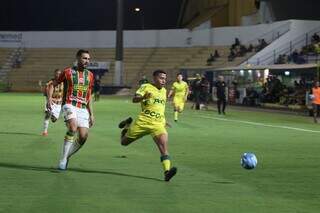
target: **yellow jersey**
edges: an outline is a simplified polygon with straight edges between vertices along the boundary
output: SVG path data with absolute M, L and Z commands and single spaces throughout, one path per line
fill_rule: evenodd
M 174 94 L 174 98 L 183 98 L 187 95 L 186 93 L 188 88 L 188 84 L 185 81 L 177 82 L 178 81 L 174 82 L 171 89 L 173 90 Z
M 165 124 L 165 116 L 166 94 L 166 89 L 164 88 L 159 89 L 153 85 L 149 83 L 148 83 L 141 85 L 141 86 L 136 92 L 137 95 L 143 96 L 147 93 L 151 93 L 151 97 L 141 102 L 141 112 L 139 116 L 139 119 L 145 121 Z

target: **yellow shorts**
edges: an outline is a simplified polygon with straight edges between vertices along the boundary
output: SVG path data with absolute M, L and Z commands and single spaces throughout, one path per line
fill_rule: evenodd
M 153 137 L 163 134 L 167 134 L 167 132 L 164 124 L 159 122 L 156 122 L 144 121 L 140 119 L 137 119 L 129 128 L 126 134 L 126 137 L 129 138 L 136 140 L 146 135 L 150 135 L 149 134 Z
M 184 108 L 185 103 L 184 99 L 179 99 L 181 98 L 177 99 L 173 99 L 173 103 L 174 107 L 181 109 L 180 110 L 181 112 Z

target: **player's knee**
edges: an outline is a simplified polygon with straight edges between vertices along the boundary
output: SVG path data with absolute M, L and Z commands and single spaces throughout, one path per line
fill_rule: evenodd
M 51 120 L 53 123 L 57 121 L 57 118 L 53 116 L 51 116 Z
M 125 137 L 124 136 L 121 140 L 121 145 L 123 146 L 127 146 L 135 140 L 132 140 L 132 139 Z

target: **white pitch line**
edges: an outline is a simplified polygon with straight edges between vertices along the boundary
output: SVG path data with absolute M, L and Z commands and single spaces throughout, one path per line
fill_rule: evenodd
M 216 120 L 218 120 L 230 122 L 234 122 L 247 124 L 251 125 L 267 127 L 275 128 L 279 128 L 291 130 L 307 132 L 318 133 L 320 133 L 320 131 L 307 129 L 293 127 L 287 126 L 274 125 L 261 123 L 248 121 L 240 120 L 229 119 L 225 118 L 221 118 L 205 116 L 200 116 L 198 117 L 204 118 Z

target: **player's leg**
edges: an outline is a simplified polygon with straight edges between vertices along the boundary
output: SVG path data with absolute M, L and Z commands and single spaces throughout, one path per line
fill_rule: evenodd
M 51 120 L 53 123 L 57 121 L 59 118 L 60 117 L 61 105 L 57 104 L 53 104 L 51 114 Z
M 77 115 L 77 126 L 78 136 L 74 141 L 68 153 L 67 157 L 68 159 L 80 149 L 82 148 L 86 141 L 88 137 L 89 127 L 89 114 L 87 110 L 88 109 L 78 109 L 78 108 L 76 109 Z
M 177 103 L 174 103 L 174 121 L 177 122 L 178 120 L 179 107 Z
M 58 169 L 62 170 L 66 170 L 67 168 L 69 154 L 72 147 L 75 141 L 77 132 L 77 123 L 76 118 L 72 118 L 66 121 L 67 131 L 64 140 L 63 148 L 61 158 L 59 162 L 59 164 Z
M 219 98 L 218 97 L 217 104 L 218 113 L 221 114 L 221 104 L 222 100 Z
M 163 133 L 153 137 L 154 140 L 159 150 L 161 155 L 160 158 L 163 168 L 164 172 L 164 177 L 165 181 L 169 181 L 176 173 L 177 172 L 177 168 L 175 167 L 171 167 L 171 162 L 170 157 L 168 151 L 167 143 L 168 141 L 168 137 L 167 133 Z
M 142 137 L 146 134 L 145 130 L 143 130 L 143 124 L 140 122 L 136 121 L 132 124 L 133 119 L 130 117 L 124 120 L 119 123 L 118 127 L 122 129 L 121 134 L 120 141 L 121 145 L 126 146 L 130 144 L 136 140 Z
M 225 114 L 226 102 L 226 98 L 223 98 L 222 103 L 222 113 Z
M 314 122 L 317 123 L 317 118 L 318 114 L 317 116 L 318 112 L 318 106 L 316 104 L 312 104 L 313 108 L 313 114 Z
M 46 110 L 45 113 L 43 125 L 43 130 L 42 134 L 43 136 L 47 136 L 48 135 L 48 131 L 50 116 L 51 114 L 49 110 Z
M 63 148 L 61 157 L 58 168 L 62 170 L 66 170 L 67 168 L 68 160 L 68 156 L 71 148 L 76 138 L 77 130 L 78 130 L 77 121 L 77 113 L 75 107 L 69 104 L 67 104 L 62 107 L 65 121 L 66 122 L 67 130 L 64 140 Z

